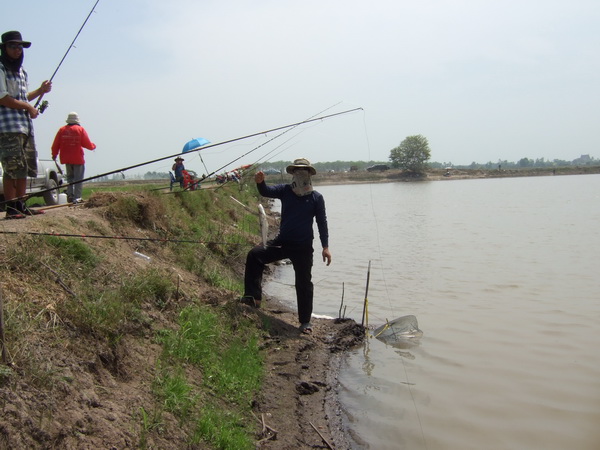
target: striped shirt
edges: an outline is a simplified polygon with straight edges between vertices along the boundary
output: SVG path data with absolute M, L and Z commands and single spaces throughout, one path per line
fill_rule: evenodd
M 27 72 L 21 67 L 17 73 L 7 70 L 4 65 L 0 63 L 0 98 L 4 98 L 7 95 L 17 100 L 28 102 L 27 96 L 28 94 L 28 79 Z M 33 125 L 31 119 L 27 110 L 19 110 L 0 105 L 0 133 L 20 133 L 28 135 L 33 135 Z

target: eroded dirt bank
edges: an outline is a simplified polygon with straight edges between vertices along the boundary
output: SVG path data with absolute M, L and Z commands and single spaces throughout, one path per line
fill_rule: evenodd
M 40 267 L 26 275 L 14 270 L 7 248 L 17 245 L 27 245 L 35 252 L 35 238 L 27 237 L 27 233 L 59 232 L 80 235 L 106 234 L 152 236 L 153 232 L 133 224 L 113 229 L 114 222 L 107 215 L 107 202 L 115 202 L 109 195 L 105 200 L 96 199 L 83 206 L 48 209 L 45 215 L 0 222 L 1 238 L 0 259 L 5 271 L 1 283 L 3 299 L 11 314 L 28 314 L 36 319 L 35 326 L 27 331 L 27 341 L 18 346 L 8 346 L 28 354 L 8 353 L 11 364 L 0 371 L 0 449 L 41 448 L 45 449 L 212 448 L 207 444 L 191 445 L 177 418 L 168 413 L 161 414 L 156 426 L 146 426 L 156 409 L 152 388 L 161 349 L 155 340 L 157 330 L 175 327 L 178 311 L 193 297 L 215 306 L 229 305 L 256 322 L 263 331 L 265 362 L 264 387 L 253 405 L 257 446 L 264 448 L 346 448 L 335 391 L 337 370 L 344 351 L 360 343 L 364 334 L 362 328 L 353 321 L 315 320 L 312 336 L 298 332 L 296 313 L 269 298 L 260 311 L 237 303 L 235 293 L 215 288 L 193 274 L 172 265 L 177 255 L 156 244 L 140 248 L 137 244 L 123 240 L 96 240 L 93 245 L 103 261 L 101 271 L 108 280 L 112 272 L 134 273 L 151 265 L 173 273 L 181 282 L 181 296 L 158 308 L 148 305 L 143 309 L 143 325 L 120 337 L 116 344 L 83 332 L 57 314 L 57 304 L 70 295 L 68 286 L 61 286 L 60 275 L 52 275 L 52 266 Z M 43 290 L 33 289 L 28 276 L 48 278 Z M 151 262 L 133 256 L 136 249 L 151 256 Z M 187 376 L 200 380 L 202 374 L 189 367 Z M 237 270 L 242 271 L 243 263 L 237 262 Z M 27 366 L 26 359 L 36 364 Z

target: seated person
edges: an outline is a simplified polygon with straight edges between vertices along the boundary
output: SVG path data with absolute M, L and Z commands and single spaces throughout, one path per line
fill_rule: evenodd
M 184 177 L 183 173 L 185 169 L 185 168 L 183 164 L 184 159 L 180 157 L 176 157 L 178 158 L 175 158 L 175 162 L 172 167 L 172 170 L 174 173 L 175 180 L 180 183 L 180 185 L 183 189 Z

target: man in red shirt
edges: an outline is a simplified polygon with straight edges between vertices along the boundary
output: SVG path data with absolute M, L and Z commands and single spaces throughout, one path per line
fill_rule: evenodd
M 96 149 L 96 145 L 91 141 L 86 131 L 80 124 L 79 115 L 75 112 L 70 112 L 66 121 L 67 125 L 60 128 L 56 136 L 52 145 L 52 157 L 55 161 L 60 154 L 60 163 L 66 165 L 66 175 L 68 184 L 67 189 L 67 199 L 69 203 L 76 203 L 81 202 L 83 184 L 77 182 L 84 178 L 85 166 L 84 153 L 83 148 L 91 150 Z

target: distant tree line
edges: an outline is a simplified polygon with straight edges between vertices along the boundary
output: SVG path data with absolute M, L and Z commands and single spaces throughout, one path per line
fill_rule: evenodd
M 428 169 L 444 169 L 448 167 L 452 167 L 458 169 L 479 169 L 492 170 L 500 168 L 505 169 L 559 167 L 579 166 L 588 165 L 596 166 L 600 164 L 600 159 L 590 157 L 583 155 L 584 156 L 571 161 L 555 159 L 550 161 L 543 158 L 535 159 L 523 158 L 515 162 L 504 160 L 499 160 L 495 162 L 480 163 L 474 162 L 468 165 L 458 165 L 451 162 L 441 162 L 427 161 L 423 167 L 418 159 L 415 164 L 424 170 Z M 395 168 L 401 168 L 408 169 L 400 165 L 411 162 L 410 155 L 401 160 L 397 160 L 399 165 L 395 165 L 393 159 L 387 160 L 376 160 L 362 161 L 354 160 L 344 161 L 340 160 L 329 162 L 322 162 L 312 163 L 318 172 L 330 172 L 328 171 L 341 172 L 350 171 L 350 168 L 354 166 L 360 171 L 364 170 L 368 167 L 379 164 L 388 164 Z M 264 164 L 259 169 L 264 170 L 271 168 L 285 173 L 285 169 L 290 163 L 290 161 L 277 161 Z
M 148 180 L 161 179 L 165 179 L 169 180 L 170 177 L 168 172 L 159 172 L 153 171 L 151 172 L 147 172 L 143 175 L 143 179 Z
M 459 169 L 486 169 L 486 170 L 501 169 L 543 168 L 561 167 L 582 166 L 596 166 L 600 165 L 600 159 L 594 158 L 587 155 L 582 156 L 570 161 L 557 159 L 547 160 L 545 158 L 531 159 L 526 157 L 515 162 L 504 160 L 499 160 L 495 162 L 480 163 L 474 162 L 468 165 L 455 165 L 450 162 L 433 162 L 429 163 L 429 167 L 434 168 L 444 168 L 451 167 Z
M 600 166 L 600 160 L 589 155 L 583 155 L 571 161 L 555 159 L 550 161 L 544 158 L 532 159 L 525 157 L 515 162 L 500 159 L 495 162 L 480 163 L 474 162 L 468 165 L 457 165 L 450 162 L 429 162 L 431 152 L 427 139 L 421 135 L 407 136 L 399 145 L 390 151 L 390 155 L 387 161 L 370 160 L 366 161 L 353 160 L 345 161 L 339 160 L 327 162 L 317 162 L 312 164 L 318 172 L 347 172 L 353 170 L 362 171 L 373 165 L 388 164 L 395 168 L 399 168 L 417 174 L 422 173 L 429 169 L 445 169 L 449 167 L 459 169 L 482 169 L 486 170 L 536 168 L 580 166 Z M 288 159 L 261 164 L 259 170 L 275 169 L 285 175 L 285 168 L 291 163 Z M 159 179 L 169 179 L 169 172 L 146 172 L 143 176 L 139 175 L 126 176 L 129 179 L 144 179 L 148 180 Z M 115 180 L 123 179 L 123 174 L 113 174 L 110 179 Z M 102 178 L 109 180 L 108 176 Z
M 389 161 L 376 161 L 372 160 L 368 161 L 344 161 L 336 160 L 338 161 L 326 162 L 317 162 L 312 164 L 318 172 L 330 172 L 328 171 L 341 172 L 349 171 L 353 166 L 360 170 L 366 170 L 367 167 L 377 164 L 389 164 Z M 285 173 L 285 169 L 292 161 L 287 160 L 285 161 L 276 161 L 263 164 L 260 166 L 260 170 L 274 169 Z

